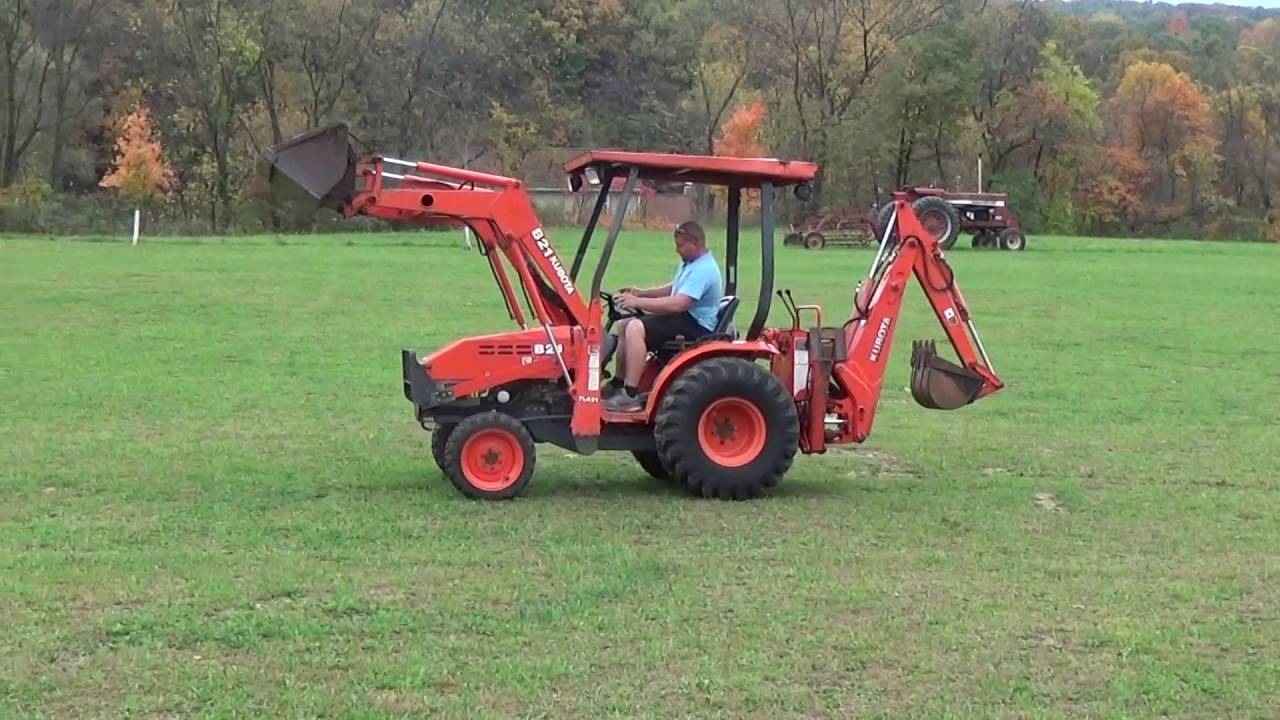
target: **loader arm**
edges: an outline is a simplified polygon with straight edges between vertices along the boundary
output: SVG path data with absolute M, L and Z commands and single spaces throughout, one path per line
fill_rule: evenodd
M 583 326 L 589 321 L 588 308 L 593 299 L 584 298 L 544 232 L 523 183 L 515 178 L 431 163 L 400 160 L 378 155 L 358 156 L 350 146 L 347 125 L 340 123 L 306 133 L 271 148 L 271 184 L 284 196 L 297 194 L 298 189 L 320 205 L 349 217 L 363 215 L 395 222 L 472 228 L 482 247 L 513 321 L 525 327 L 516 290 L 498 258 L 506 257 L 538 323 L 546 327 L 568 324 Z
M 955 410 L 1002 389 L 1003 383 L 995 373 L 973 325 L 970 313 L 941 248 L 904 201 L 896 202 L 896 218 L 885 235 L 894 235 L 901 240 L 883 242 L 867 279 L 856 294 L 852 319 L 843 327 L 844 357 L 831 364 L 830 384 L 815 378 L 809 386 L 818 392 L 810 401 L 815 405 L 807 416 L 809 452 L 821 452 L 826 443 L 864 442 L 870 434 L 899 320 L 904 296 L 913 276 L 918 282 L 961 363 L 957 365 L 937 356 L 932 342 L 918 342 L 913 345 L 911 392 L 917 402 L 929 409 Z M 825 428 L 827 418 L 816 411 L 820 407 L 840 418 L 838 429 L 828 433 Z M 815 364 L 814 372 L 821 372 L 821 364 Z

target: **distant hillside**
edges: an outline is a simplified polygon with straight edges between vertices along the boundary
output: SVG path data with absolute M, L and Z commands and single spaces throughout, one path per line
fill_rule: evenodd
M 1102 12 L 1113 13 L 1126 21 L 1142 24 L 1162 24 L 1179 11 L 1193 21 L 1199 17 L 1215 17 L 1227 20 L 1239 20 L 1251 24 L 1270 17 L 1280 17 L 1280 9 L 1252 8 L 1215 3 L 1175 4 L 1164 2 L 1140 2 L 1133 0 L 1044 0 L 1043 4 L 1065 14 L 1087 17 Z

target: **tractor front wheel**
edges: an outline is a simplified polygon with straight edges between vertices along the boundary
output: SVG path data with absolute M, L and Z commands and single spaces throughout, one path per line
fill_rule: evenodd
M 655 437 L 662 464 L 671 471 L 672 477 L 690 492 L 706 498 L 741 499 L 756 497 L 778 484 L 793 462 L 798 443 L 799 425 L 794 402 L 776 377 L 759 365 L 740 358 L 714 358 L 700 362 L 680 375 L 663 397 L 655 420 Z
M 1019 251 L 1024 250 L 1026 245 L 1026 239 L 1024 234 L 1019 230 L 1015 228 L 1007 228 L 999 234 L 998 239 L 999 247 L 1004 250 Z
M 449 435 L 445 445 L 445 471 L 456 488 L 470 498 L 494 500 L 510 499 L 521 493 L 532 477 L 536 459 L 533 440 L 524 425 L 508 415 L 493 410 L 471 416 L 460 422 Z

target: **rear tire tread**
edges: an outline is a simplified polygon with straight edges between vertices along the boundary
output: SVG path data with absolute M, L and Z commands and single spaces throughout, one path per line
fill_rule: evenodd
M 947 217 L 949 225 L 949 232 L 943 237 L 936 238 L 942 250 L 950 250 L 959 236 L 961 219 L 956 208 L 942 198 L 934 196 L 925 196 L 912 203 L 913 212 L 921 219 L 923 225 L 923 218 L 919 217 L 930 210 L 941 213 Z
M 446 424 L 444 425 L 437 425 L 431 434 L 431 447 L 432 457 L 438 468 L 447 473 L 446 450 L 446 444 L 456 425 L 452 424 Z
M 656 451 L 640 450 L 632 451 L 633 456 L 641 467 L 652 477 L 659 480 L 671 480 L 672 477 L 670 472 L 663 463 L 660 456 Z
M 734 499 L 740 500 L 757 497 L 778 484 L 792 465 L 798 445 L 799 429 L 795 405 L 780 382 L 770 373 L 754 363 L 738 358 L 713 358 L 699 363 L 679 376 L 664 396 L 655 419 L 655 439 L 658 453 L 676 481 L 680 483 L 691 493 L 705 498 Z M 764 415 L 768 434 L 759 457 L 741 468 L 725 468 L 705 457 L 699 441 L 698 424 L 702 413 L 711 402 L 727 395 L 751 400 Z

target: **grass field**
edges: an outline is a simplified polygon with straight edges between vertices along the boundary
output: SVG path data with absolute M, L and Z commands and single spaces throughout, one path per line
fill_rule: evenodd
M 1280 247 L 1034 237 L 1023 254 L 953 250 L 951 260 L 1007 391 L 953 414 L 922 410 L 906 392 L 910 338 L 941 336 L 913 290 L 873 436 L 864 446 L 801 459 L 771 498 L 742 504 L 694 500 L 650 479 L 626 454 L 577 457 L 544 445 L 527 496 L 508 504 L 465 501 L 438 473 L 400 387 L 400 347 L 433 348 L 455 337 L 509 326 L 482 261 L 429 235 L 222 239 L 144 239 L 143 245 L 40 239 L 0 239 L 0 493 L 0 717 L 758 717 L 1280 717 Z M 778 283 L 840 317 L 871 257 L 869 251 L 784 249 Z M 674 264 L 666 234 L 632 234 L 618 251 L 606 285 L 666 280 Z M 552 234 L 567 255 L 572 236 Z

